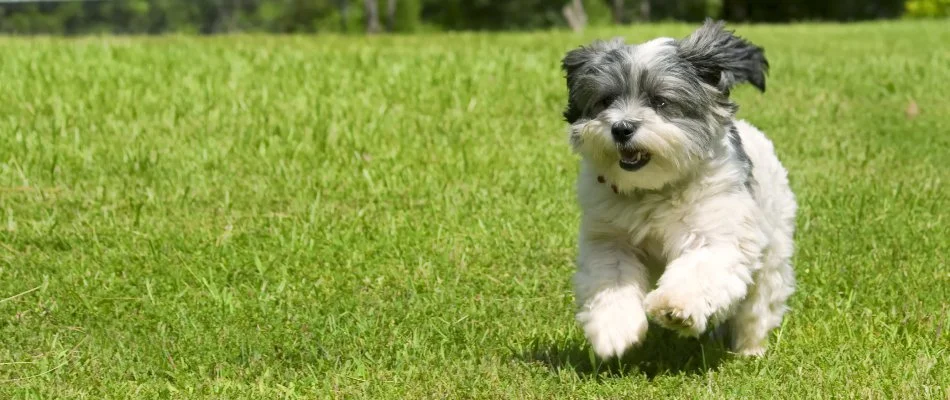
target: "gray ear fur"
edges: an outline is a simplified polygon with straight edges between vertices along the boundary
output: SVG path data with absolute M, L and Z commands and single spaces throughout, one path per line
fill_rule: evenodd
M 573 123 L 580 118 L 583 112 L 583 105 L 579 104 L 576 97 L 579 84 L 579 78 L 585 74 L 591 66 L 597 63 L 609 51 L 623 47 L 625 42 L 620 38 L 614 38 L 609 41 L 597 40 L 587 46 L 583 46 L 570 51 L 564 56 L 561 63 L 562 69 L 566 74 L 566 83 L 569 91 L 567 107 L 563 114 L 568 123 Z
M 766 75 L 769 69 L 769 64 L 765 56 L 763 49 L 737 36 L 731 31 L 725 30 L 723 22 L 707 19 L 702 27 L 687 37 L 678 42 L 678 54 L 685 60 L 693 65 L 702 80 L 728 95 L 731 88 L 747 81 L 764 93 L 766 86 Z

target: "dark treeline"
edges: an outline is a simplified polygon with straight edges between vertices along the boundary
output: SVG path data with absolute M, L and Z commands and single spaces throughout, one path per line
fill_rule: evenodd
M 332 32 L 357 33 L 468 30 L 522 30 L 584 25 L 668 20 L 697 21 L 709 16 L 735 21 L 762 22 L 787 22 L 809 20 L 849 21 L 899 17 L 907 13 L 934 16 L 950 12 L 950 0 L 881 0 L 397 0 L 96 0 L 74 1 L 20 0 L 13 2 L 0 0 L 0 32 L 26 34 L 93 34 L 97 33 L 152 34 L 171 32 L 200 33 L 250 32 L 309 33 Z

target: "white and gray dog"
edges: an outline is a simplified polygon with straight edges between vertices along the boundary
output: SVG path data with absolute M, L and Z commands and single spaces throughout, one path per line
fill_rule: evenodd
M 694 338 L 714 327 L 726 327 L 734 351 L 743 355 L 764 355 L 770 332 L 780 324 L 787 308 L 785 303 L 796 287 L 792 263 L 796 202 L 786 175 L 769 139 L 753 126 L 734 117 L 738 107 L 730 99 L 730 89 L 745 81 L 764 92 L 768 63 L 762 49 L 724 29 L 721 22 L 708 21 L 699 29 L 684 39 L 659 38 L 634 46 L 620 40 L 600 41 L 569 51 L 562 61 L 570 94 L 564 116 L 570 125 L 570 143 L 581 158 L 577 191 L 582 213 L 574 288 L 579 309 L 576 317 L 597 355 L 604 358 L 620 355 L 644 341 L 649 321 Z

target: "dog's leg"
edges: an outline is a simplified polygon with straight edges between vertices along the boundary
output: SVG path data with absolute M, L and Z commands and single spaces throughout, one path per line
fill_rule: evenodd
M 795 281 L 794 272 L 791 265 L 791 250 L 789 245 L 788 249 L 780 248 L 769 251 L 764 260 L 762 269 L 755 274 L 755 281 L 750 288 L 747 298 L 743 300 L 735 314 L 729 321 L 729 328 L 732 338 L 732 349 L 741 355 L 750 356 L 760 356 L 765 353 L 767 346 L 769 333 L 775 328 L 779 326 L 787 309 L 786 302 L 794 291 Z M 787 238 L 783 243 L 791 244 L 791 238 Z
M 647 296 L 644 303 L 647 312 L 654 321 L 685 336 L 697 337 L 705 331 L 710 324 L 714 325 L 725 320 L 738 302 L 746 296 L 752 276 L 753 267 L 744 264 L 736 249 L 725 247 L 706 247 L 687 252 L 669 264 L 658 282 L 657 288 Z
M 664 327 L 674 330 L 685 336 L 697 337 L 709 328 L 727 320 L 746 296 L 753 279 L 753 274 L 762 267 L 762 254 L 769 241 L 766 235 L 761 231 L 751 198 L 737 195 L 732 197 L 714 196 L 706 202 L 692 205 L 689 209 L 689 213 L 677 218 L 668 227 L 664 252 L 673 258 L 657 283 L 657 288 L 646 297 L 644 304 L 649 317 Z
M 574 276 L 574 288 L 579 310 L 576 316 L 578 322 L 582 327 L 596 354 L 602 358 L 608 358 L 621 355 L 630 348 L 640 344 L 646 335 L 648 323 L 642 304 L 642 300 L 649 283 L 646 269 L 626 243 L 617 242 L 617 236 L 598 238 L 581 232 L 577 272 Z
M 668 265 L 655 290 L 647 296 L 644 303 L 647 312 L 654 321 L 685 336 L 697 337 L 705 331 L 711 321 L 715 324 L 726 319 L 735 305 L 746 296 L 751 279 L 752 268 L 743 264 L 735 249 L 724 247 L 708 247 L 690 251 L 681 256 Z

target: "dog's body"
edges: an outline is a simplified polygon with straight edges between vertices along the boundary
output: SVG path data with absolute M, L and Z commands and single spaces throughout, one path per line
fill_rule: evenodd
M 601 42 L 569 52 L 564 61 L 570 95 L 565 117 L 571 125 L 571 144 L 582 157 L 577 187 L 582 214 L 577 271 L 574 278 L 579 321 L 599 357 L 614 357 L 643 342 L 649 320 L 688 336 L 698 336 L 710 328 L 726 322 L 735 352 L 747 355 L 764 354 L 770 331 L 780 324 L 796 282 L 791 264 L 796 204 L 783 167 L 766 135 L 747 123 L 733 119 L 737 108 L 728 98 L 732 86 L 748 81 L 763 91 L 768 64 L 761 49 L 723 30 L 721 24 L 709 23 L 682 41 L 664 38 L 637 45 L 626 45 L 619 41 Z

